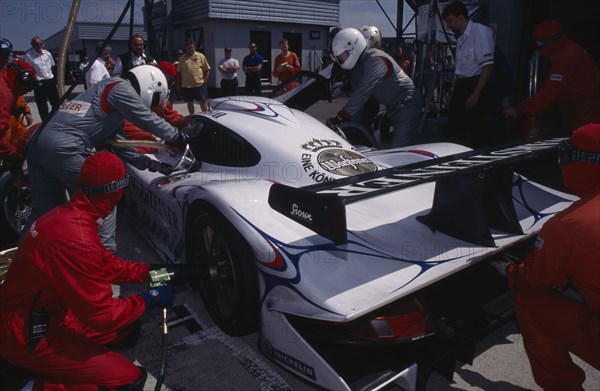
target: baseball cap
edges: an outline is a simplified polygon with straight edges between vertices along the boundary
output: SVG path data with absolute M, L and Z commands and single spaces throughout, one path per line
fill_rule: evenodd
M 225 46 L 224 51 L 232 51 L 232 48 L 230 47 L 226 47 Z

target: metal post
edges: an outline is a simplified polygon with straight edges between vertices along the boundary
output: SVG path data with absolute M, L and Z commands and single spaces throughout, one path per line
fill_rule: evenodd
M 404 0 L 398 0 L 397 5 L 397 12 L 396 27 L 397 25 L 396 34 L 396 45 L 400 45 L 402 41 L 402 35 L 404 30 L 403 23 Z

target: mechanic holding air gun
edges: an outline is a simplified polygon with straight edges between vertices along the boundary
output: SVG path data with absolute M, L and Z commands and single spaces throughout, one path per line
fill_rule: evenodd
M 545 390 L 581 390 L 585 377 L 584 371 L 572 361 L 571 352 L 600 371 L 600 124 L 589 124 L 575 130 L 569 140 L 563 140 L 559 146 L 559 160 L 565 187 L 581 198 L 568 208 L 555 215 L 544 224 L 535 243 L 535 247 L 520 264 L 498 261 L 491 262 L 502 274 L 508 277 L 508 285 L 515 293 L 515 310 L 524 345 L 536 383 Z M 581 296 L 581 301 L 560 293 L 567 286 L 573 286 Z
M 139 319 L 147 311 L 156 307 L 171 307 L 174 299 L 174 289 L 169 285 L 156 286 L 148 291 L 122 298 L 114 298 L 111 284 L 142 283 L 150 276 L 154 276 L 154 282 L 164 282 L 166 274 L 170 276 L 169 282 L 186 282 L 177 278 L 177 270 L 185 271 L 185 267 L 172 268 L 126 261 L 110 253 L 100 240 L 98 232 L 99 224 L 120 200 L 128 181 L 123 162 L 111 152 L 99 152 L 84 160 L 79 177 L 81 185 L 68 202 L 50 211 L 35 222 L 24 237 L 0 289 L 0 357 L 17 366 L 36 373 L 33 390 L 59 389 L 64 390 L 97 390 L 100 386 L 113 390 L 142 390 L 148 374 L 144 368 L 135 365 L 122 355 L 110 349 L 132 347 L 139 337 L 140 327 Z M 194 276 L 193 272 L 186 274 L 191 280 Z

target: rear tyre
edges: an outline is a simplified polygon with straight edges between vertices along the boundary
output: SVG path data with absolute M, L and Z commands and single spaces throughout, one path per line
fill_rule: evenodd
M 205 307 L 216 324 L 227 334 L 235 336 L 243 335 L 256 331 L 258 324 L 259 313 L 257 271 L 254 261 L 254 256 L 248 244 L 237 230 L 219 213 L 213 210 L 203 210 L 196 214 L 187 236 L 189 247 L 188 258 L 190 262 L 199 265 L 201 270 L 201 277 L 196 285 L 200 291 Z

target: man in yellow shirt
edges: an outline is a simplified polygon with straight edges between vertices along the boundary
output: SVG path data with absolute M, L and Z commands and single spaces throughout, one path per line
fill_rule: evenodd
M 209 65 L 204 55 L 196 50 L 196 43 L 192 38 L 186 40 L 185 48 L 186 52 L 180 57 L 177 72 L 177 86 L 178 90 L 182 89 L 185 103 L 187 103 L 189 114 L 195 114 L 194 101 L 198 101 L 202 111 L 208 111 L 208 89 L 206 84 L 211 67 Z

